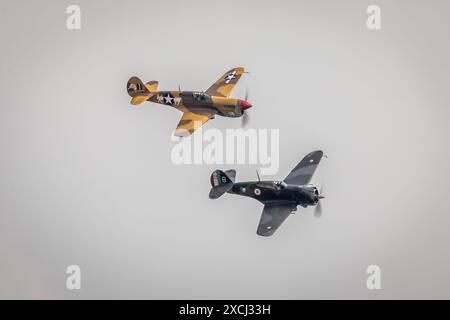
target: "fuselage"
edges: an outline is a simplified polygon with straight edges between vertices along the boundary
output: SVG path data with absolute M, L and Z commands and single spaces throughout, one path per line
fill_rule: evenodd
M 151 96 L 148 101 L 170 106 L 178 109 L 184 112 L 186 109 L 192 112 L 202 113 L 202 111 L 212 111 L 216 114 L 227 117 L 239 117 L 243 115 L 243 110 L 252 106 L 248 102 L 239 99 L 226 97 L 211 96 L 203 92 L 193 91 L 158 91 Z
M 304 207 L 317 204 L 319 200 L 319 193 L 316 187 L 309 185 L 304 186 L 290 185 L 280 181 L 251 181 L 249 182 L 242 182 L 234 183 L 232 188 L 227 192 L 229 193 L 253 198 L 265 204 L 281 204 L 290 203 L 296 206 L 300 205 Z

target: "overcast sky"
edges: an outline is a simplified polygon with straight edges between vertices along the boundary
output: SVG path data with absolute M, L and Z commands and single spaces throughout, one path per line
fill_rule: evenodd
M 281 299 L 320 298 L 450 298 L 449 216 L 448 186 L 450 175 L 449 128 L 450 72 L 449 18 L 450 4 L 446 1 L 338 1 L 122 1 L 47 1 L 4 1 L 0 3 L 0 40 L 2 44 L 0 64 L 0 143 L 2 158 L 0 169 L 0 298 L 18 298 Z M 169 139 L 181 116 L 177 110 L 149 103 L 133 108 L 125 89 L 128 78 L 135 74 L 145 81 L 158 80 L 160 89 L 206 90 L 226 70 L 243 65 L 248 71 L 232 94 L 241 99 L 248 87 L 251 107 L 249 129 L 280 129 L 280 171 L 263 179 L 282 179 L 309 152 L 321 148 L 328 156 L 319 166 L 314 182 L 325 187 L 322 218 L 315 218 L 311 207 L 289 217 L 273 237 L 265 238 L 255 235 L 263 205 L 251 199 L 226 194 L 218 200 L 209 200 L 209 176 L 213 170 L 237 168 L 237 181 L 255 179 L 257 165 L 174 165 L 169 157 L 175 143 Z M 66 287 L 66 268 L 74 263 L 82 269 L 82 290 L 69 291 Z M 371 31 L 366 28 L 366 8 L 373 3 L 381 7 L 382 30 Z M 66 8 L 72 3 L 81 6 L 81 30 L 68 31 Z M 381 267 L 381 290 L 366 289 L 366 268 L 373 264 Z M 218 117 L 204 128 L 239 128 L 241 120 Z

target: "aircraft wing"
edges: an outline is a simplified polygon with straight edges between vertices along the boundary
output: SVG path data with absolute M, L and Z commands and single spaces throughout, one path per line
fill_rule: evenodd
M 261 236 L 271 236 L 278 228 L 291 213 L 294 208 L 292 204 L 283 204 L 281 205 L 265 205 L 261 216 L 257 231 L 257 234 Z
M 301 185 L 305 185 L 309 183 L 320 161 L 323 156 L 323 152 L 319 150 L 318 151 L 314 151 L 305 156 L 301 161 L 289 174 L 284 180 L 287 184 Z
M 177 127 L 175 131 L 175 136 L 183 137 L 188 136 L 203 125 L 210 119 L 214 116 L 214 113 L 205 113 L 199 114 L 188 111 L 184 111 L 181 119 L 179 122 Z
M 236 84 L 239 80 L 244 72 L 244 68 L 238 67 L 228 71 L 224 74 L 209 88 L 205 92 L 212 96 L 227 97 L 230 95 Z

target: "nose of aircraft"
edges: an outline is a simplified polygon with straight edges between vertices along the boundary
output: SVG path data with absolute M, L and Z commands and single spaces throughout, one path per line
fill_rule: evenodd
M 240 103 L 242 107 L 242 110 L 245 110 L 252 107 L 252 106 L 253 105 L 248 102 L 244 100 L 240 100 Z

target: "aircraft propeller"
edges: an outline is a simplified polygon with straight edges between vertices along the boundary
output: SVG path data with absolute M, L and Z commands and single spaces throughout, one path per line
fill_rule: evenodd
M 242 118 L 241 122 L 241 126 L 244 127 L 248 124 L 249 120 L 249 116 L 247 112 L 243 111 L 243 114 L 241 118 Z
M 318 218 L 322 216 L 322 212 L 321 199 L 325 198 L 323 191 L 323 184 L 320 189 L 318 198 L 318 202 L 315 208 L 314 213 L 315 217 Z
M 244 110 L 242 110 L 241 125 L 241 127 L 246 127 L 250 120 L 249 114 Z M 245 99 L 243 100 L 247 101 L 248 99 L 248 93 L 249 91 L 247 87 L 245 93 Z

